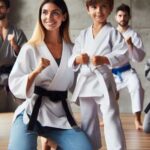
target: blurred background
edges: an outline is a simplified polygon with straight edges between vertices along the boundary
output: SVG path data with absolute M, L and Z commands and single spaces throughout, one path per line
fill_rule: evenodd
M 128 4 L 129 5 L 131 9 L 131 13 L 132 17 L 130 21 L 130 24 L 134 30 L 138 32 L 141 36 L 143 41 L 146 53 L 146 56 L 144 60 L 140 63 L 132 63 L 133 67 L 134 66 L 138 73 L 142 83 L 143 87 L 145 90 L 145 98 L 144 105 L 145 107 L 149 101 L 150 103 L 150 82 L 148 82 L 145 78 L 144 73 L 144 69 L 145 63 L 148 58 L 150 58 L 150 51 L 149 53 L 150 45 L 150 1 L 148 0 L 114 0 L 115 2 L 114 9 L 108 20 L 109 21 L 115 26 L 116 26 L 115 19 L 114 20 L 115 15 L 115 11 L 116 7 L 122 3 Z M 38 10 L 40 3 L 43 0 L 11 0 L 11 12 L 9 17 L 11 22 L 23 30 L 27 37 L 29 39 L 32 34 L 33 29 L 36 23 L 38 14 Z M 89 17 L 86 12 L 85 1 L 86 0 L 65 0 L 67 4 L 69 10 L 70 16 L 70 34 L 73 42 L 79 33 L 81 29 L 88 27 L 91 23 L 91 21 Z M 121 93 L 119 101 L 120 111 L 124 113 L 131 113 L 131 106 L 130 97 L 128 92 L 126 88 L 120 92 Z M 6 98 L 6 93 L 2 91 L 0 93 L 0 112 L 8 112 L 12 111 L 16 108 L 17 104 L 12 101 L 11 100 Z M 79 110 L 78 106 L 72 105 L 74 111 L 79 111 Z

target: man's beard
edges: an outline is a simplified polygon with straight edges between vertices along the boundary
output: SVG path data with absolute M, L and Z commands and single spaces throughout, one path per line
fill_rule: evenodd
M 2 20 L 6 18 L 6 14 L 0 14 L 0 20 Z
M 118 23 L 121 27 L 125 27 L 128 26 L 128 21 L 122 21 Z

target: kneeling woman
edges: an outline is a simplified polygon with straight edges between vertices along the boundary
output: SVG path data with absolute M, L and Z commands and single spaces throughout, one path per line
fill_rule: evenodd
M 27 99 L 16 109 L 11 131 L 9 146 L 9 150 L 37 150 L 37 137 L 42 136 L 54 140 L 57 144 L 59 150 L 93 150 L 89 140 L 85 134 L 76 124 L 69 110 L 67 100 L 67 91 L 71 86 L 74 79 L 74 75 L 71 69 L 68 68 L 68 60 L 71 54 L 72 46 L 68 31 L 69 23 L 69 16 L 67 8 L 65 2 L 62 0 L 44 0 L 40 7 L 39 12 L 39 20 L 36 26 L 32 36 L 28 43 L 23 46 L 21 50 L 14 66 L 10 75 L 9 82 L 10 89 L 14 96 L 21 99 Z

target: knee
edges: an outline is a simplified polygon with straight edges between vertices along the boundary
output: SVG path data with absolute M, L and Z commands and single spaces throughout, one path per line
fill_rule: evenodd
M 93 150 L 93 146 L 91 140 L 90 142 L 90 138 L 83 132 L 80 132 L 80 136 L 78 136 L 78 137 L 74 139 L 74 141 L 76 144 L 74 145 L 78 145 L 78 148 L 76 147 L 78 150 Z

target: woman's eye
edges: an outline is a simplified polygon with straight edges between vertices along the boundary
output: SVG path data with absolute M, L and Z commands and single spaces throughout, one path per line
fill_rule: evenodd
M 53 16 L 60 16 L 61 14 L 61 12 L 59 11 L 55 11 L 50 14 Z
M 43 10 L 45 11 L 42 11 L 42 14 L 47 14 L 47 11 Z
M 55 16 L 59 16 L 61 14 L 58 12 L 53 12 L 52 15 Z

